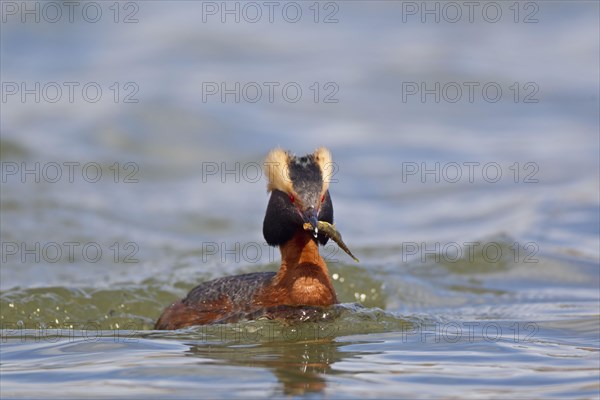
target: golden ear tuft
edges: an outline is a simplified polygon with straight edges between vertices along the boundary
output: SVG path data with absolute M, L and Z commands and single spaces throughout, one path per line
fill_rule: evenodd
M 290 157 L 289 153 L 279 147 L 271 151 L 267 156 L 264 162 L 264 171 L 268 181 L 267 187 L 267 191 L 279 190 L 288 193 L 292 193 L 292 185 L 289 176 L 289 166 L 288 166 Z
M 334 168 L 330 151 L 326 147 L 317 148 L 313 154 L 314 159 L 316 163 L 320 168 L 322 173 L 323 181 L 323 192 L 326 192 L 328 190 L 330 179 L 332 175 L 335 170 Z

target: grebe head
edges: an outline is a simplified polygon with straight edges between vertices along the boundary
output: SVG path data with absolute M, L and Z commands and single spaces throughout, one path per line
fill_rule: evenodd
M 334 171 L 330 153 L 326 148 L 322 147 L 303 157 L 298 157 L 278 148 L 271 151 L 266 158 L 264 164 L 264 170 L 268 180 L 267 190 L 271 193 L 263 225 L 263 234 L 268 244 L 274 246 L 281 245 L 291 239 L 296 232 L 303 229 L 303 224 L 309 222 L 313 227 L 313 236 L 320 244 L 325 245 L 328 240 L 327 236 L 317 231 L 317 220 L 333 223 L 333 208 L 328 189 L 330 174 Z

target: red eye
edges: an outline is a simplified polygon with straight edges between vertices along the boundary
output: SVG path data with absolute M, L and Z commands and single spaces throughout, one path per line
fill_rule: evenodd
M 322 194 L 321 202 L 324 202 L 325 198 L 324 194 L 323 196 Z
M 294 203 L 295 201 L 295 200 L 294 196 L 290 194 L 289 197 L 291 202 Z

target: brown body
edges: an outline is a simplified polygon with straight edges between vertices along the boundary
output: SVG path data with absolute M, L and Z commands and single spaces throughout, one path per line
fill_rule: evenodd
M 252 319 L 260 317 L 294 319 L 293 314 L 306 315 L 309 309 L 331 306 L 338 301 L 329 277 L 326 264 L 319 254 L 318 244 L 325 245 L 329 237 L 318 229 L 319 222 L 333 223 L 333 207 L 328 189 L 329 185 L 328 172 L 331 168 L 331 155 L 327 149 L 319 148 L 313 153 L 299 158 L 281 149 L 274 149 L 266 157 L 264 166 L 268 181 L 267 187 L 270 197 L 263 223 L 263 235 L 268 245 L 280 247 L 282 262 L 278 272 L 265 272 L 226 277 L 203 283 L 192 289 L 184 299 L 173 304 L 165 310 L 155 325 L 155 329 L 176 329 L 193 325 L 235 322 L 241 319 Z M 311 231 L 304 230 L 307 222 Z
M 337 297 L 328 274 L 326 263 L 320 255 L 317 243 L 307 231 L 298 231 L 293 238 L 281 246 L 282 264 L 277 274 L 269 273 L 241 275 L 239 279 L 253 275 L 257 278 L 251 281 L 257 288 L 247 288 L 246 294 L 232 298 L 225 287 L 212 295 L 191 296 L 193 291 L 186 298 L 171 305 L 163 313 L 155 325 L 155 329 L 179 329 L 187 326 L 229 322 L 234 322 L 243 318 L 251 318 L 255 315 L 269 315 L 269 309 L 276 309 L 281 306 L 309 306 L 326 307 L 337 303 Z M 230 281 L 239 277 L 230 277 Z

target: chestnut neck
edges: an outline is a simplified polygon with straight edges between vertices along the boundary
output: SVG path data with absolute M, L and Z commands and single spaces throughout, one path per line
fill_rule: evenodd
M 293 305 L 297 304 L 326 306 L 337 303 L 337 298 L 328 274 L 327 265 L 319 253 L 318 244 L 308 231 L 298 231 L 290 240 L 280 246 L 282 260 L 280 269 L 273 280 L 274 286 L 282 289 Z
M 287 269 L 292 269 L 297 267 L 302 264 L 308 264 L 318 266 L 327 275 L 327 266 L 319 252 L 318 244 L 312 237 L 309 231 L 299 231 L 287 242 L 280 246 L 281 257 L 282 259 L 281 267 Z

